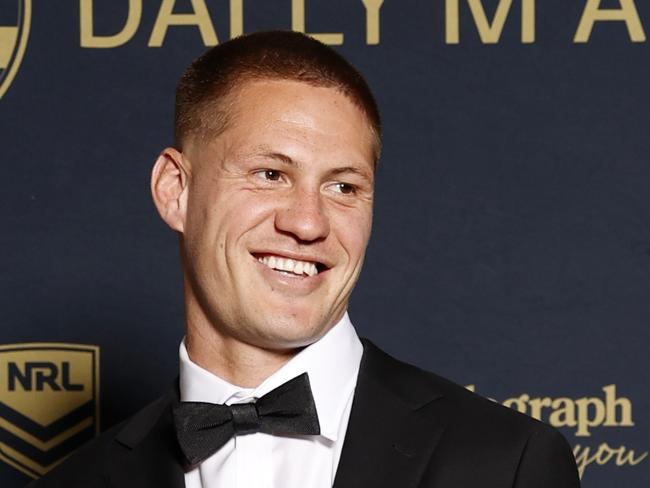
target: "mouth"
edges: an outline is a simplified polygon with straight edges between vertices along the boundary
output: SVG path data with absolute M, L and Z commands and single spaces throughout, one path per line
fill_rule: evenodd
M 303 277 L 312 277 L 329 269 L 327 265 L 318 261 L 310 259 L 300 259 L 269 253 L 252 253 L 253 257 L 259 262 L 268 267 L 286 276 Z

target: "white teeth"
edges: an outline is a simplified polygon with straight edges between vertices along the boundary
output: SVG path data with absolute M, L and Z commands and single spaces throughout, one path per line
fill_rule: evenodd
M 273 269 L 292 273 L 297 275 L 301 275 L 305 274 L 309 276 L 314 276 L 319 273 L 315 263 L 272 256 L 264 256 L 257 259 L 262 263 Z
M 305 273 L 309 276 L 314 276 L 319 273 L 318 272 L 316 265 L 312 263 L 307 263 L 307 264 L 303 269 L 304 273 Z

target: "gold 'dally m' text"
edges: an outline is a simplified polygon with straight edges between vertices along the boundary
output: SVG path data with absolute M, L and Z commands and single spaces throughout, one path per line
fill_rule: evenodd
M 506 22 L 520 22 L 521 44 L 533 44 L 536 40 L 536 20 L 539 8 L 543 8 L 545 3 L 534 0 L 490 0 L 490 7 L 497 5 L 491 16 L 486 11 L 486 0 L 437 0 L 444 11 L 442 15 L 444 22 L 444 43 L 450 45 L 461 44 L 461 18 L 468 18 L 472 22 L 482 44 L 499 44 Z M 196 31 L 206 47 L 217 45 L 219 40 L 209 8 L 210 0 L 159 0 L 157 14 L 147 42 L 148 47 L 158 48 L 163 46 L 170 28 L 190 28 Z M 121 25 L 112 27 L 109 34 L 97 34 L 96 29 L 95 7 L 101 0 L 79 0 L 79 30 L 80 46 L 84 48 L 115 48 L 126 44 L 132 40 L 142 24 L 143 0 L 129 0 L 116 6 L 114 0 L 103 0 L 114 9 L 124 9 L 125 20 Z M 614 22 L 625 26 L 629 40 L 633 43 L 646 42 L 646 34 L 634 0 L 611 0 L 610 7 L 603 7 L 605 0 L 566 0 L 584 3 L 580 17 L 576 19 L 576 29 L 572 39 L 575 44 L 588 43 L 596 26 L 608 22 Z M 4 95 L 15 76 L 24 54 L 30 26 L 32 0 L 15 0 L 19 10 L 19 21 L 12 25 L 0 25 L 0 99 Z M 310 0 L 291 0 L 290 8 L 291 26 L 277 25 L 277 29 L 290 27 L 294 31 L 303 32 L 329 45 L 342 45 L 345 41 L 344 32 L 314 32 L 307 27 L 307 12 Z M 382 7 L 389 1 L 395 1 L 394 8 L 406 9 L 395 0 L 354 0 L 364 7 L 365 39 L 366 45 L 379 45 L 381 41 L 381 23 Z M 229 17 L 229 39 L 245 33 L 245 10 L 264 0 L 228 0 L 228 12 L 218 12 Z M 190 2 L 189 10 L 177 14 L 177 4 Z M 521 14 L 518 20 L 513 13 L 515 4 L 519 7 Z M 618 6 L 611 7 L 612 2 L 617 2 Z M 216 6 L 210 5 L 214 13 Z
M 467 9 L 478 32 L 481 42 L 485 44 L 499 43 L 504 26 L 511 13 L 513 3 L 519 2 L 521 9 L 521 43 L 526 44 L 534 43 L 536 38 L 536 15 L 539 1 L 533 0 L 498 0 L 496 9 L 491 19 L 487 14 L 483 0 L 440 0 L 444 5 L 445 44 L 460 44 L 460 21 L 462 9 Z M 646 35 L 634 0 L 618 0 L 618 8 L 606 8 L 602 5 L 605 0 L 573 0 L 585 3 L 580 19 L 576 19 L 577 25 L 573 38 L 573 43 L 588 43 L 595 25 L 604 22 L 619 22 L 625 25 L 630 41 L 637 43 L 646 41 Z M 191 0 L 192 11 L 188 13 L 175 13 L 177 0 L 161 0 L 157 15 L 148 40 L 148 47 L 160 47 L 164 44 L 166 35 L 170 27 L 191 26 L 197 29 L 205 46 L 214 46 L 220 42 L 205 0 Z M 118 32 L 108 35 L 96 35 L 94 29 L 94 0 L 80 0 L 80 45 L 86 48 L 114 48 L 129 42 L 141 26 L 143 0 L 129 0 L 126 20 Z M 306 11 L 308 0 L 291 0 L 291 30 L 305 32 L 324 43 L 332 45 L 343 45 L 345 38 L 343 32 L 331 32 L 323 33 L 307 32 Z M 362 4 L 365 10 L 365 40 L 368 45 L 380 44 L 381 9 L 386 0 L 355 0 Z M 229 0 L 230 39 L 244 33 L 244 0 Z

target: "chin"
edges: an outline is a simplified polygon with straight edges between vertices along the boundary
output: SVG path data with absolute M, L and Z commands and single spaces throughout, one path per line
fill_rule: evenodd
M 322 323 L 320 317 L 314 317 L 310 314 L 290 314 L 277 317 L 272 323 L 267 320 L 265 324 L 260 326 L 258 330 L 259 345 L 268 349 L 294 349 L 307 346 L 321 338 L 329 329 L 328 325 Z

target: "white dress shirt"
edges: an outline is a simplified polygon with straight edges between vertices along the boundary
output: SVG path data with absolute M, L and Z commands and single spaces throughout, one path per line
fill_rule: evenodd
M 225 404 L 246 403 L 262 396 L 284 383 L 304 373 L 308 373 L 322 434 L 314 436 L 300 435 L 284 437 L 261 433 L 235 436 L 216 452 L 197 467 L 185 474 L 185 488 L 332 488 L 347 427 L 363 348 L 347 314 L 320 340 L 304 349 L 256 388 L 243 388 L 231 384 L 193 363 L 190 358 L 183 342 L 180 347 L 180 400 Z

